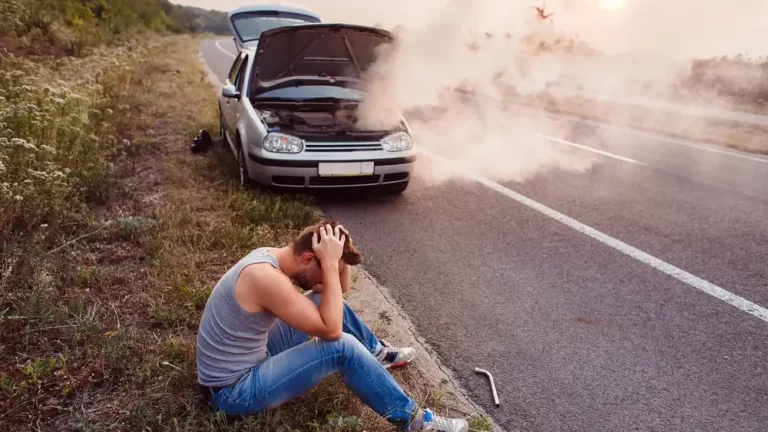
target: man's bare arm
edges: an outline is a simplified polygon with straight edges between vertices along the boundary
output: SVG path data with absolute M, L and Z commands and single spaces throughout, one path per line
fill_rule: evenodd
M 343 299 L 341 291 L 341 282 L 339 276 L 339 262 L 342 256 L 346 236 L 339 226 L 332 228 L 330 224 L 320 228 L 318 233 L 313 234 L 312 241 L 313 252 L 321 265 L 323 290 L 319 307 L 320 313 L 327 324 L 338 331 L 338 337 L 341 337 L 343 318 Z
M 329 225 L 319 228 L 319 235 L 315 233 L 312 239 L 312 248 L 315 255 L 321 263 L 323 290 L 319 307 L 295 289 L 287 276 L 276 270 L 248 273 L 244 276 L 248 278 L 245 283 L 257 290 L 257 296 L 260 306 L 268 310 L 292 327 L 310 335 L 329 340 L 338 340 L 343 335 L 343 300 L 339 275 L 339 262 L 342 255 L 345 236 L 338 228 L 334 229 Z
M 341 284 L 341 288 L 342 294 L 347 293 L 350 289 L 352 285 L 351 266 L 345 263 L 344 263 L 339 275 Z
M 343 304 L 340 289 L 332 290 L 324 290 L 319 308 L 309 299 L 297 291 L 290 280 L 275 270 L 261 273 L 257 275 L 243 274 L 240 278 L 245 278 L 244 283 L 258 287 L 257 295 L 259 304 L 292 327 L 307 334 L 326 340 L 337 340 L 342 336 Z M 331 279 L 324 274 L 324 279 Z M 334 286 L 331 281 L 329 286 Z

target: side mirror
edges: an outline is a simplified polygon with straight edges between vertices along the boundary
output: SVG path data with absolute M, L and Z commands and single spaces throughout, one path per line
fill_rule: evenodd
M 228 85 L 223 87 L 222 92 L 222 96 L 226 98 L 238 98 L 240 97 L 240 93 L 236 88 L 234 85 Z

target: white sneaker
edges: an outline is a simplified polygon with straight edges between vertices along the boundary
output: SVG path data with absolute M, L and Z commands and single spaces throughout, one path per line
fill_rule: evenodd
M 421 430 L 424 431 L 447 432 L 468 432 L 469 428 L 468 422 L 463 419 L 454 419 L 438 416 L 428 409 L 425 409 L 425 414 L 423 426 Z
M 390 346 L 386 341 L 382 340 L 381 341 L 383 348 L 376 358 L 386 369 L 403 367 L 409 363 L 415 358 L 416 354 L 415 349 L 408 347 L 399 348 Z

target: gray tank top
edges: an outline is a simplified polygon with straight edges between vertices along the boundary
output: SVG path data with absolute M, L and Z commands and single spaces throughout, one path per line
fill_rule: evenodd
M 199 384 L 210 387 L 223 387 L 231 384 L 253 367 L 261 363 L 267 357 L 266 349 L 268 332 L 275 322 L 277 318 L 269 311 L 255 313 L 244 311 L 237 302 L 234 295 L 236 281 L 242 270 L 247 266 L 258 263 L 268 263 L 279 269 L 277 260 L 266 252 L 274 248 L 260 248 L 251 252 L 227 271 L 217 283 L 207 301 L 201 320 L 197 337 L 197 368 Z

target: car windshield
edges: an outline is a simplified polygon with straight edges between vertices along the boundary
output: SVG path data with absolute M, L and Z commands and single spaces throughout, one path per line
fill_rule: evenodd
M 252 13 L 243 13 L 233 16 L 232 21 L 234 27 L 239 37 L 243 42 L 247 42 L 259 39 L 262 33 L 265 31 L 280 27 L 296 25 L 307 23 L 318 23 L 319 21 L 313 17 L 305 15 L 292 13 L 258 12 Z
M 318 99 L 329 99 L 353 101 L 362 101 L 364 97 L 365 93 L 359 90 L 355 89 L 336 86 L 318 85 L 306 85 L 308 86 L 288 87 L 267 91 L 259 95 L 256 99 L 282 99 L 298 101 Z

